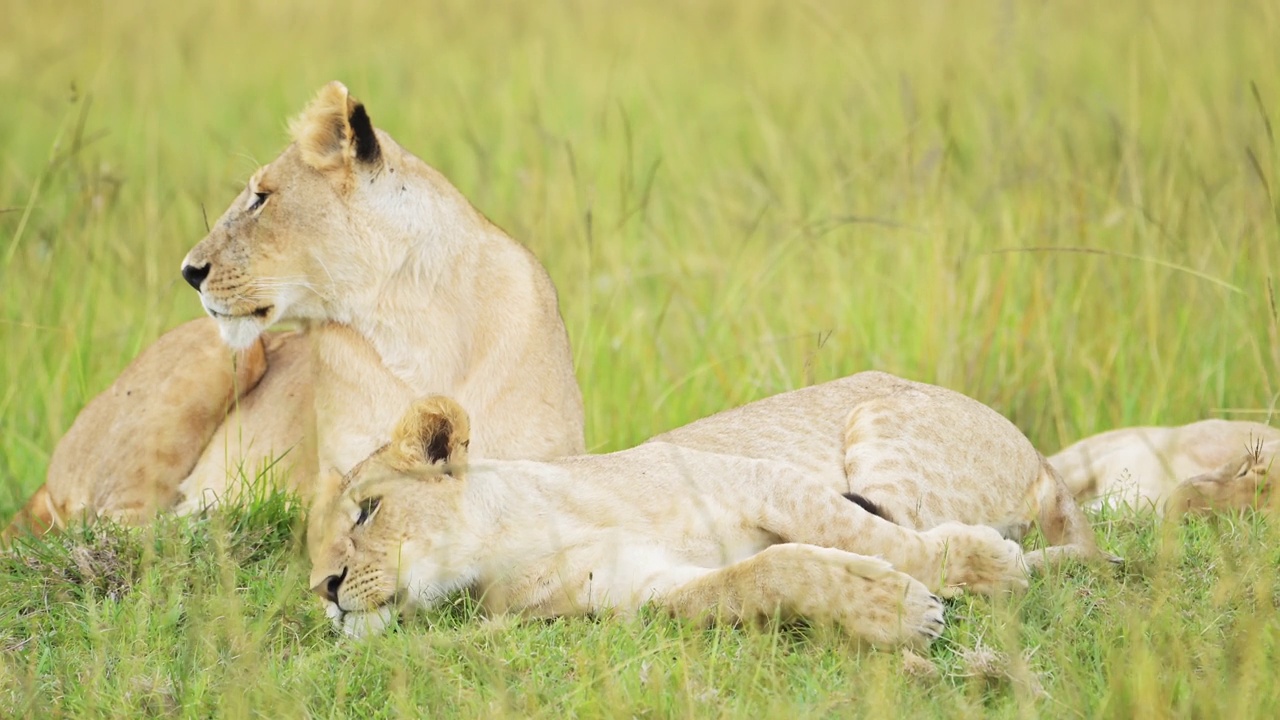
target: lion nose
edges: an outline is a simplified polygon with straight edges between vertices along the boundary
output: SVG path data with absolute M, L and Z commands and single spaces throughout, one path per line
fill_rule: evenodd
M 342 583 L 345 579 L 347 575 L 347 568 L 344 568 L 340 575 L 330 575 L 323 581 L 315 585 L 311 590 L 326 600 L 338 604 L 338 593 Z
M 207 277 L 211 268 L 211 264 L 206 264 L 199 267 L 190 264 L 182 266 L 181 273 L 184 279 L 199 293 L 201 284 Z

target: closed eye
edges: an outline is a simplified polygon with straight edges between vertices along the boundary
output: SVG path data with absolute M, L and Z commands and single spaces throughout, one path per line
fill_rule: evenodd
M 265 203 L 270 193 L 258 191 L 254 193 L 254 198 L 248 209 L 249 212 L 253 212 L 259 210 Z
M 366 524 L 372 517 L 380 506 L 381 498 L 369 498 L 360 502 L 359 507 L 359 514 L 355 523 L 357 527 Z

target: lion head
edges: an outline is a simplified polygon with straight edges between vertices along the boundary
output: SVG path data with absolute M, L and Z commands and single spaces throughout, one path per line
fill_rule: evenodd
M 425 606 L 466 585 L 472 575 L 467 559 L 475 556 L 475 548 L 468 547 L 462 498 L 470 421 L 461 406 L 451 399 L 435 395 L 415 403 L 400 422 L 388 444 L 357 465 L 343 479 L 341 491 L 333 500 L 311 510 L 308 531 L 308 551 L 312 562 L 311 589 L 326 601 L 328 614 L 347 634 L 360 635 L 380 630 L 404 606 Z
M 342 296 L 364 266 L 358 256 L 372 254 L 368 241 L 387 218 L 370 209 L 376 198 L 396 191 L 384 176 L 400 152 L 392 139 L 374 129 L 363 105 L 352 98 L 343 84 L 334 81 L 322 88 L 315 99 L 290 126 L 294 142 L 276 159 L 254 173 L 244 189 L 201 242 L 190 251 L 182 263 L 182 276 L 199 292 L 204 310 L 218 322 L 224 341 L 236 348 L 245 348 L 268 327 L 279 320 L 341 320 Z

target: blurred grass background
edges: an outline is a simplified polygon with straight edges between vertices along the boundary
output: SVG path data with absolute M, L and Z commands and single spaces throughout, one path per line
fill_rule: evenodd
M 42 480 L 51 448 L 81 407 L 157 334 L 201 311 L 176 269 L 253 170 L 284 147 L 284 124 L 326 80 L 343 79 L 381 127 L 449 177 L 486 214 L 539 255 L 557 284 L 586 402 L 588 447 L 614 450 L 696 417 L 783 390 L 872 367 L 959 389 L 1006 413 L 1045 452 L 1109 427 L 1223 416 L 1269 421 L 1280 390 L 1275 270 L 1280 250 L 1280 79 L 1280 5 L 1268 1 L 950 2 L 551 2 L 91 2 L 0 0 L 0 413 L 0 516 L 7 517 Z M 210 519 L 131 534 L 95 530 L 51 550 L 48 561 L 6 559 L 0 597 L 0 703 L 26 715 L 251 714 L 682 715 L 866 714 L 1275 715 L 1275 536 L 1263 518 L 1197 523 L 1173 533 L 1145 519 L 1099 518 L 1105 544 L 1138 568 L 1116 577 L 1088 570 L 1039 582 L 1025 599 L 952 603 L 948 638 L 929 658 L 941 679 L 912 680 L 896 655 L 856 655 L 827 635 L 690 631 L 668 623 L 559 623 L 492 630 L 453 610 L 370 644 L 336 642 L 306 596 L 288 511 L 265 502 Z M 972 670 L 985 651 L 1002 672 Z M 98 587 L 118 570 L 121 592 Z

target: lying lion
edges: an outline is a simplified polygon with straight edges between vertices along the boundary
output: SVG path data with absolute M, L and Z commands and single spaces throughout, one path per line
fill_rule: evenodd
M 1179 427 L 1133 427 L 1109 431 L 1081 440 L 1049 458 L 1077 499 L 1097 507 L 1153 510 L 1160 514 L 1174 516 L 1262 506 L 1269 502 L 1271 490 L 1268 474 L 1273 459 L 1280 450 L 1280 430 L 1259 423 L 1210 419 Z
M 1070 555 L 1097 557 L 1091 530 L 1052 469 L 1015 427 L 993 410 L 959 393 L 874 372 L 865 373 L 762 400 L 682 427 L 629 450 L 548 461 L 466 461 L 471 422 L 457 402 L 438 396 L 419 402 L 402 418 L 389 443 L 347 473 L 337 499 L 311 513 L 308 537 L 313 589 L 327 601 L 329 614 L 347 634 L 380 632 L 399 610 L 432 605 L 458 589 L 471 588 L 488 612 L 546 616 L 632 610 L 651 600 L 677 615 L 695 618 L 714 613 L 736 621 L 775 614 L 835 623 L 853 636 L 875 645 L 926 645 L 940 634 L 943 615 L 935 593 L 994 592 L 1026 586 L 1026 563 L 1016 539 L 1036 520 L 1054 547 L 1030 558 L 1039 563 Z
M 454 397 L 481 422 L 471 448 L 477 456 L 545 458 L 583 452 L 583 411 L 566 333 L 550 278 L 532 254 L 487 220 L 441 175 L 373 126 L 365 109 L 337 82 L 325 86 L 292 126 L 293 141 L 276 160 L 255 172 L 240 195 L 183 262 L 182 275 L 198 292 L 210 319 L 190 322 L 159 339 L 85 408 L 53 454 L 47 478 L 5 534 L 29 527 L 43 530 L 81 517 L 104 516 L 135 523 L 161 510 L 190 511 L 235 495 L 240 479 L 285 456 L 274 475 L 309 497 L 335 485 L 345 471 L 387 441 L 386 432 L 418 396 L 444 392 Z M 299 322 L 308 332 L 261 336 L 268 328 L 281 321 Z

